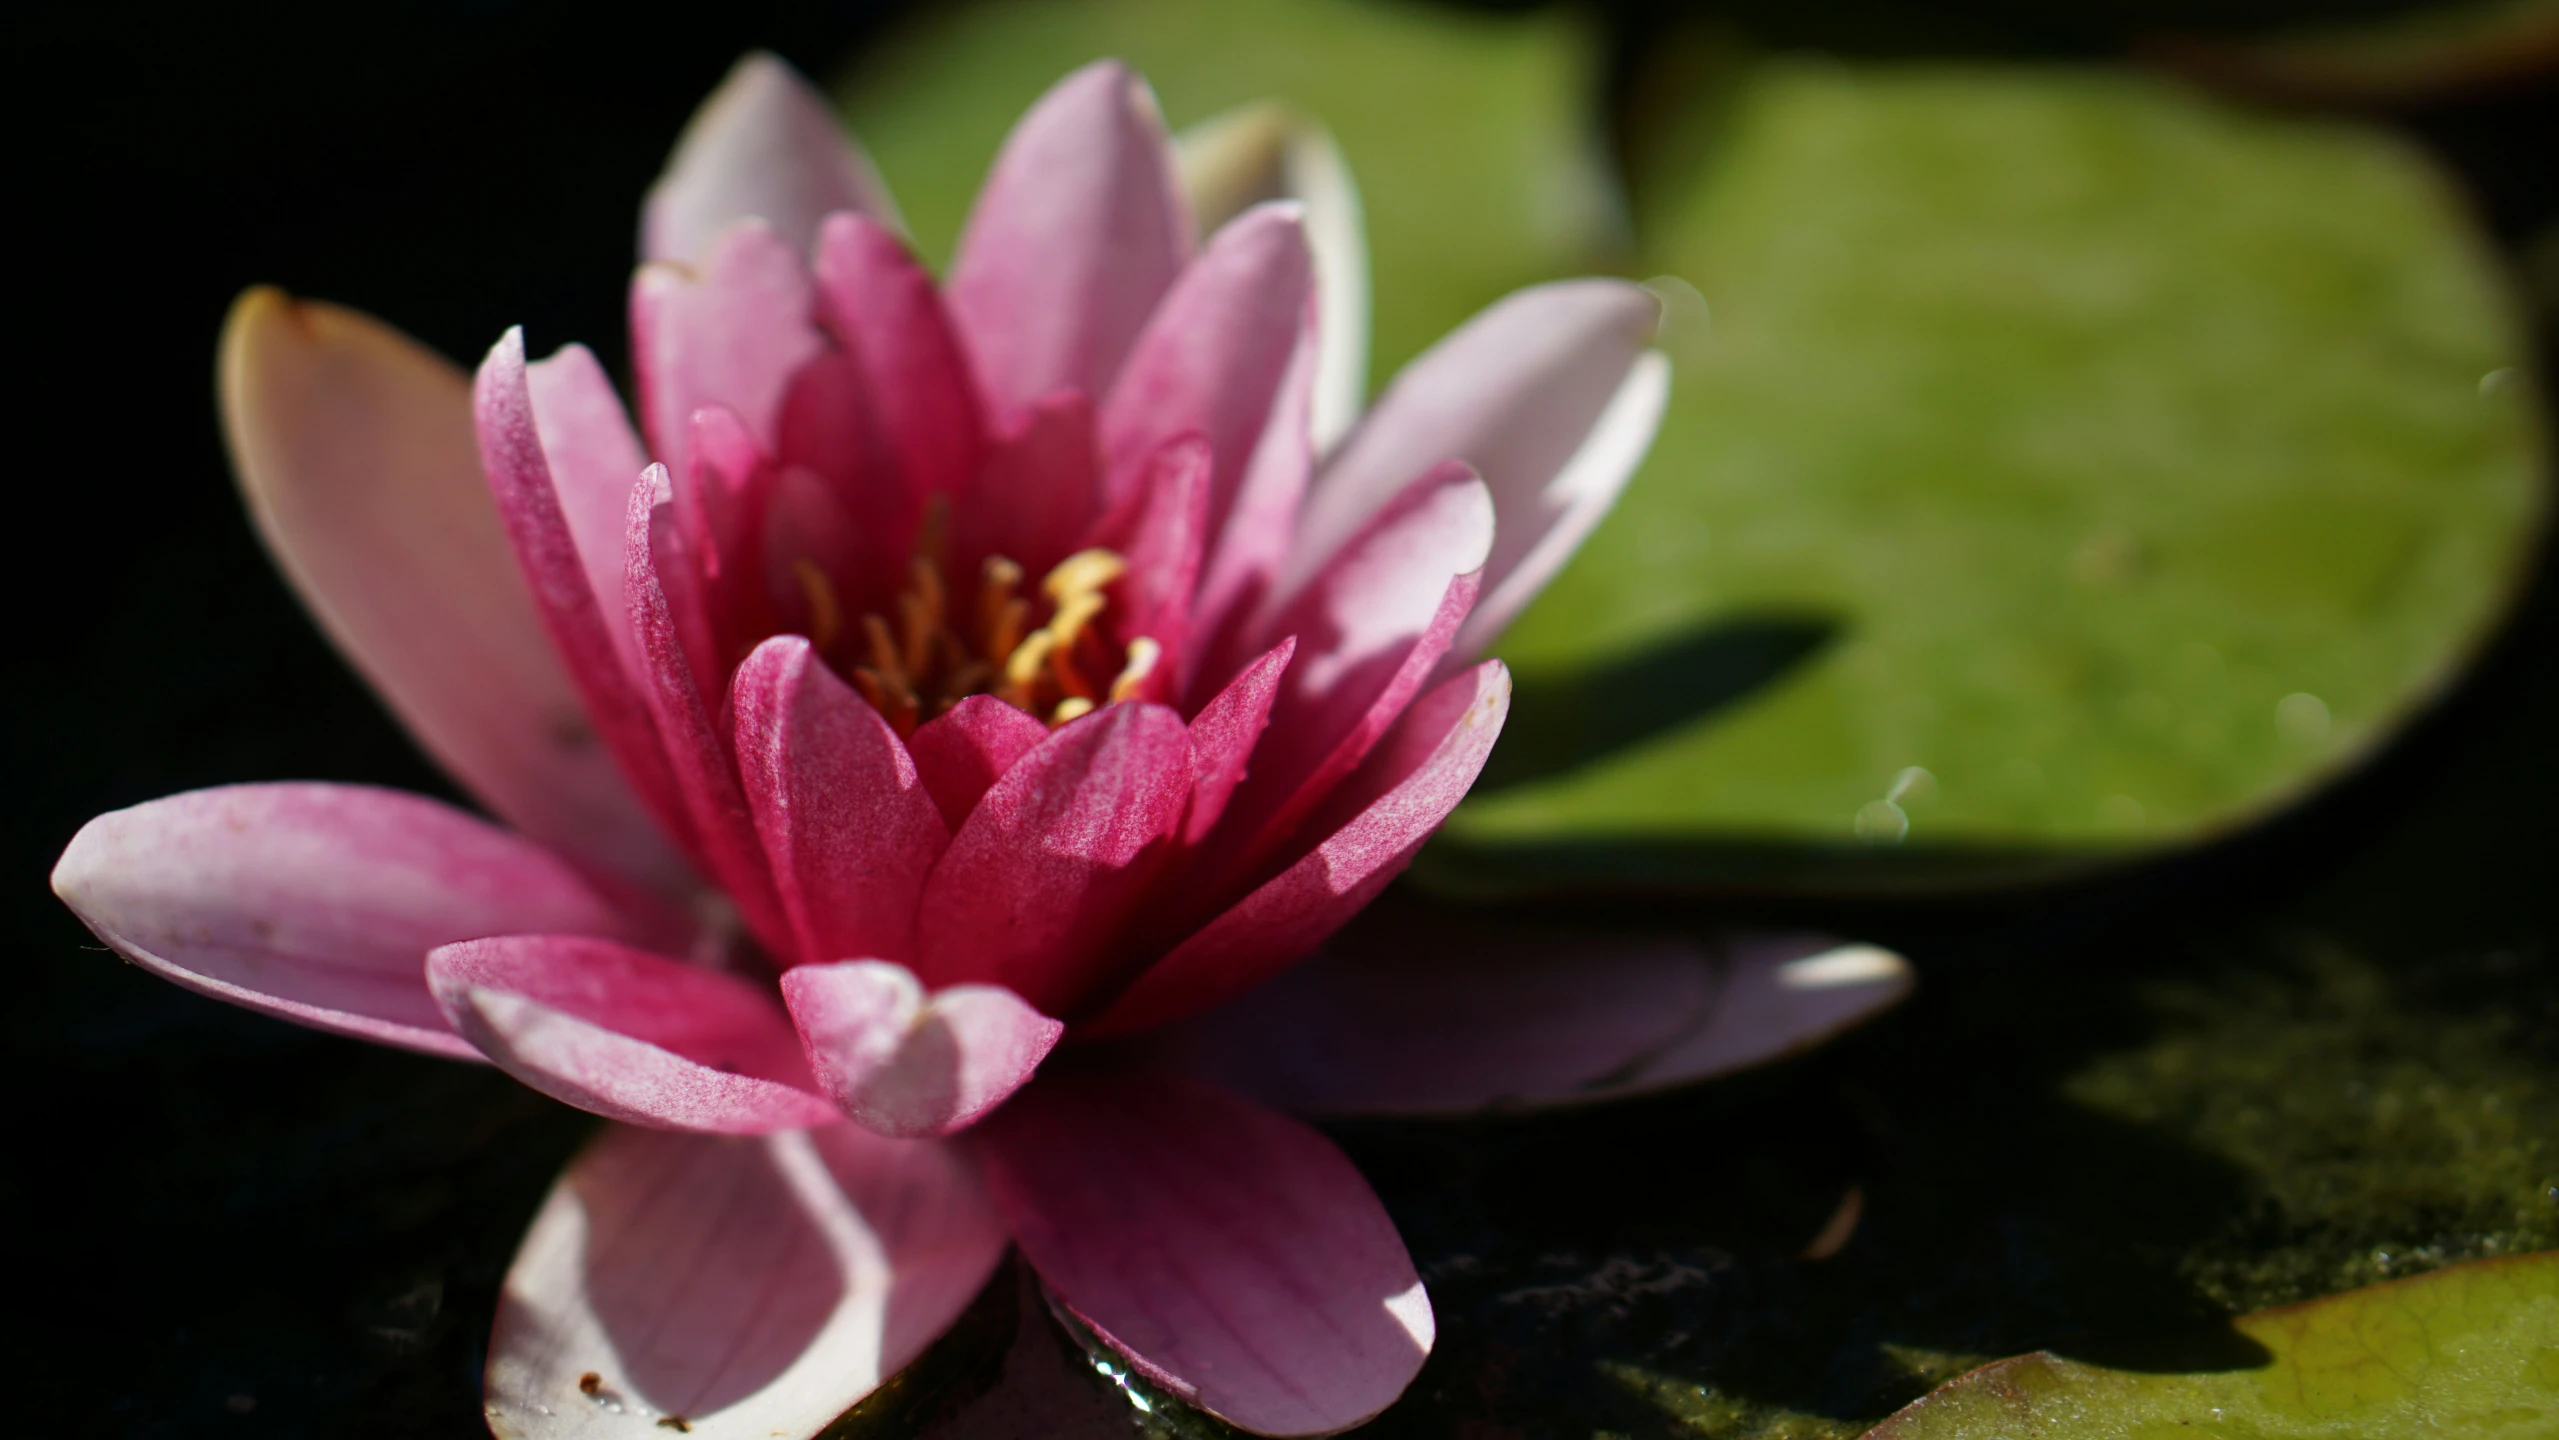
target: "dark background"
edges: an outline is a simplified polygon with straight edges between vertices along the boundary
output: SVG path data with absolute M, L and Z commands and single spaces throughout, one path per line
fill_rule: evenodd
M 539 1195 L 588 1123 L 495 1074 L 315 1035 L 203 1000 L 114 962 L 48 894 L 44 872 L 86 817 L 173 791 L 243 780 L 328 777 L 452 794 L 335 658 L 260 554 L 228 480 L 212 407 L 212 341 L 232 295 L 261 280 L 380 314 L 465 364 L 516 322 L 538 350 L 584 338 L 616 367 L 637 200 L 692 105 L 751 44 L 825 75 L 895 7 L 719 4 L 668 16 L 488 1 L 279 15 L 213 5 L 157 14 L 90 5 L 10 21 L 15 396 L 7 851 L 0 878 L 15 988 L 6 1009 L 6 1274 L 14 1284 L 11 1418 L 42 1434 L 475 1435 L 478 1363 L 499 1274 Z M 1864 1324 L 1960 1350 L 2102 1343 L 2216 1313 L 2211 1287 L 2160 1278 L 2142 1257 L 2229 1228 L 2246 1184 L 2172 1142 L 2066 1116 L 2038 1086 L 2157 1024 L 2137 1000 L 2159 978 L 2287 973 L 2283 936 L 2320 935 L 2374 964 L 2410 1013 L 2512 1012 L 2521 1054 L 2559 1054 L 2551 850 L 2559 824 L 2559 592 L 2547 563 L 2521 615 L 2462 689 L 2363 776 L 2264 831 L 2124 877 L 2021 899 L 1786 913 L 1906 947 L 1929 980 L 1920 1002 L 1842 1048 L 1708 1095 L 1625 1108 L 1587 1124 L 1345 1132 L 1432 1273 L 1446 1338 L 1400 1427 L 1433 1434 L 1473 1413 L 1588 1433 L 1587 1356 L 1661 1351 L 1663 1365 L 1731 1373 L 1748 1355 L 1712 1336 L 1773 1305 L 1834 1342 Z M 2404 105 L 2396 114 L 2463 178 L 2499 239 L 2516 247 L 2559 220 L 2559 105 L 2546 81 Z M 1779 38 L 1885 48 L 2105 53 L 2148 24 L 2211 11 L 1983 3 L 1911 9 L 1742 6 Z M 1752 1260 L 1820 1221 L 1844 1175 L 1916 1197 L 1906 1231 L 1881 1230 L 1860 1284 L 1928 1293 L 1895 1309 Z M 1611 1299 L 1555 1328 L 1511 1303 L 1553 1256 L 1576 1275 L 1614 1254 L 1709 1273 L 1669 1321 Z M 1810 1371 L 1770 1381 L 1772 1399 L 1848 1418 L 1890 1401 L 1884 1380 Z M 2113 1249 L 2036 1251 L 2042 1231 L 2113 1235 Z M 2112 1182 L 2139 1173 L 2176 1182 L 2166 1211 Z M 1669 7 L 1625 5 L 1616 12 L 1628 49 Z

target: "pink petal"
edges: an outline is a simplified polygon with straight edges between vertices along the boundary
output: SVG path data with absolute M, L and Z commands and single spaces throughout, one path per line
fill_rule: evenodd
M 1185 844 L 1197 846 L 1217 824 L 1235 787 L 1244 780 L 1253 753 L 1267 724 L 1283 678 L 1297 647 L 1292 635 L 1241 671 L 1189 724 L 1196 769 L 1191 809 L 1184 826 Z
M 1115 503 L 1136 489 L 1157 449 L 1179 435 L 1203 435 L 1217 461 L 1211 485 L 1210 524 L 1221 530 L 1231 512 L 1249 459 L 1275 404 L 1311 305 L 1311 263 L 1295 205 L 1277 204 L 1255 207 L 1219 231 L 1166 295 L 1137 342 L 1101 410 L 1100 435 L 1109 466 L 1106 495 Z
M 986 429 L 965 352 L 931 277 L 887 228 L 862 215 L 832 216 L 822 229 L 815 263 L 821 320 L 843 351 L 859 357 L 898 457 L 903 483 L 914 496 L 955 493 L 976 468 Z
M 1369 1419 L 1401 1395 L 1427 1357 L 1436 1331 L 1430 1304 L 1394 1225 L 1360 1174 L 1330 1141 L 1301 1124 L 1207 1085 L 1165 1072 L 1088 1070 L 1046 1075 L 972 1132 L 995 1204 L 1048 1288 L 1109 1345 L 1182 1399 L 1252 1433 L 1326 1435 Z
M 1364 533 L 1336 554 L 1275 617 L 1256 627 L 1266 635 L 1295 635 L 1300 643 L 1250 778 L 1235 800 L 1222 850 L 1248 872 L 1297 831 L 1306 816 L 1360 763 L 1437 667 L 1476 596 L 1477 573 L 1493 537 L 1493 508 L 1483 486 L 1462 465 L 1438 466 L 1378 516 Z
M 651 822 L 604 747 L 528 593 L 489 493 L 474 440 L 469 380 L 443 359 L 360 314 L 261 288 L 244 293 L 225 324 L 219 363 L 222 413 L 241 489 L 269 551 L 324 630 L 436 761 L 509 823 L 545 843 L 672 893 L 691 885 L 682 861 Z
M 763 643 L 738 670 L 734 684 L 735 738 L 741 779 L 802 963 L 872 956 L 903 961 L 912 955 L 915 910 L 925 878 L 949 841 L 948 831 L 909 754 L 887 722 L 823 663 L 801 636 L 778 636 Z
M 1008 1239 L 970 1164 L 946 1144 L 883 1139 L 841 1122 L 822 1130 L 747 1140 L 612 1127 L 572 1163 L 537 1215 L 506 1276 L 485 1376 L 487 1415 L 498 1433 L 528 1440 L 655 1440 L 675 1433 L 660 1421 L 680 1416 L 693 1440 L 765 1440 L 813 1435 L 920 1355 L 967 1307 L 1004 1255 Z
M 906 741 L 920 777 L 950 830 L 957 833 L 988 789 L 1017 762 L 1050 737 L 1046 726 L 1020 709 L 989 695 L 963 697 L 951 710 L 919 727 Z
M 1549 488 L 1603 415 L 1655 332 L 1660 305 L 1649 293 L 1625 281 L 1580 278 L 1532 287 L 1498 301 L 1408 365 L 1321 470 L 1309 499 L 1295 565 L 1313 564 L 1346 542 L 1424 469 L 1451 458 L 1466 461 L 1490 486 L 1504 535 L 1524 553 L 1552 522 Z M 1497 569 L 1486 577 L 1491 586 L 1506 573 Z
M 1316 453 L 1309 418 L 1319 359 L 1318 339 L 1311 327 L 1302 329 L 1288 369 L 1224 521 L 1213 534 L 1193 605 L 1192 650 L 1197 659 L 1187 670 L 1195 699 L 1198 687 L 1231 672 L 1248 651 L 1247 623 L 1267 596 L 1287 558 Z
M 1092 408 L 1084 395 L 1069 391 L 1042 396 L 1020 412 L 1006 430 L 992 441 L 954 506 L 953 551 L 960 575 L 973 576 L 986 557 L 1002 556 L 1020 565 L 1033 586 L 1048 569 L 1076 548 L 1101 511 Z
M 77 834 L 53 870 L 53 890 L 98 936 L 129 961 L 199 993 L 325 1030 L 457 1058 L 479 1058 L 446 1024 L 424 984 L 423 958 L 436 945 L 495 932 L 535 930 L 635 937 L 640 931 L 558 858 L 526 840 L 423 797 L 356 786 L 292 783 L 236 786 L 186 793 L 99 816 Z
M 1129 568 L 1114 588 L 1108 619 L 1122 638 L 1151 637 L 1164 649 L 1143 698 L 1177 698 L 1181 692 L 1179 677 L 1188 662 L 1191 610 L 1208 533 L 1207 518 L 1212 459 L 1208 446 L 1195 436 L 1182 436 L 1160 446 L 1120 513 L 1106 519 L 1096 540 L 1123 555 Z
M 667 767 L 697 841 L 697 858 L 735 904 L 748 927 L 769 949 L 788 954 L 792 937 L 727 745 L 711 709 L 726 697 L 706 692 L 680 622 L 682 602 L 696 572 L 684 545 L 664 467 L 655 466 L 631 494 L 625 583 L 631 604 L 630 624 L 640 640 L 648 671 L 643 680 Z
M 573 344 L 525 367 L 528 395 L 563 520 L 623 664 L 636 676 L 641 668 L 635 637 L 615 621 L 628 613 L 623 590 L 623 549 L 630 489 L 650 462 L 611 382 L 590 350 Z
M 832 352 L 808 363 L 792 380 L 781 412 L 777 455 L 786 470 L 808 471 L 819 477 L 849 526 L 849 544 L 843 547 L 841 599 L 855 611 L 887 608 L 904 580 L 901 570 L 923 511 L 920 500 L 905 488 L 885 423 L 876 410 L 863 366 L 850 356 Z
M 1127 962 L 1110 943 L 1167 854 L 1189 797 L 1193 769 L 1185 729 L 1175 712 L 1158 705 L 1125 701 L 1065 725 L 1004 773 L 969 815 L 927 883 L 918 923 L 919 973 L 934 987 L 967 982 L 996 983 L 1012 990 L 1045 1014 L 1073 1017 L 1074 1007 L 1121 977 L 1113 968 Z
M 426 981 L 450 1025 L 509 1074 L 560 1101 L 609 1117 L 664 1128 L 747 1134 L 831 1123 L 835 1108 L 817 1093 L 789 1022 L 769 990 L 744 979 L 606 941 L 555 935 L 522 935 L 465 941 L 435 949 L 425 960 Z
M 819 1084 L 855 1121 L 882 1134 L 907 1137 L 949 1134 L 976 1122 L 1026 1082 L 1063 1032 L 1063 1024 L 1040 1014 L 1007 989 L 961 984 L 927 997 L 912 973 L 893 963 L 863 960 L 798 966 L 782 976 L 782 989 Z
M 1486 563 L 1485 590 L 1451 648 L 1451 660 L 1461 663 L 1478 657 L 1562 568 L 1614 504 L 1646 455 L 1668 401 L 1670 364 L 1660 352 L 1650 350 L 1639 357 L 1579 447 L 1538 495 L 1514 498 L 1498 515 L 1495 545 Z
M 745 55 L 695 112 L 643 206 L 640 258 L 694 263 L 703 258 L 723 231 L 742 217 L 759 217 L 793 250 L 806 254 L 824 218 L 837 211 L 860 211 L 896 224 L 895 207 L 872 165 L 819 92 L 779 57 L 761 51 Z
M 1141 1030 L 1208 1009 L 1260 983 L 1311 951 L 1369 902 L 1403 868 L 1470 788 L 1500 731 L 1510 698 L 1509 674 L 1499 661 L 1486 661 L 1437 686 L 1415 703 L 1365 765 L 1327 801 L 1308 829 L 1325 836 L 1312 850 L 1213 920 L 1149 969 L 1082 1033 L 1098 1038 Z
M 1104 395 L 1152 311 L 1179 273 L 1191 249 L 1190 221 L 1159 112 L 1144 82 L 1116 61 L 1099 61 L 1063 79 L 1026 114 L 1005 142 L 962 235 L 946 294 L 984 395 L 1000 417 L 1060 388 Z
M 767 454 L 775 448 L 781 407 L 793 375 L 827 347 L 814 322 L 814 286 L 798 251 L 759 220 L 740 221 L 720 236 L 698 272 L 664 261 L 643 266 L 634 278 L 630 296 L 632 347 L 644 424 L 658 458 L 679 472 L 689 465 L 689 427 L 694 411 L 716 403 L 735 411 Z
M 630 784 L 670 835 L 691 848 L 691 822 L 658 746 L 654 721 L 623 662 L 564 515 L 541 440 L 532 404 L 520 329 L 510 329 L 491 350 L 474 381 L 474 405 L 481 460 L 514 553 L 547 630 L 585 702 L 587 715 Z

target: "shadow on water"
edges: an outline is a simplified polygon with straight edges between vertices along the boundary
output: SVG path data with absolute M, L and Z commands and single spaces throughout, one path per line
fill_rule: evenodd
M 1637 652 L 1569 673 L 1519 673 L 1501 741 L 1474 788 L 1486 794 L 1576 768 L 1713 714 L 1776 681 L 1814 655 L 1836 635 L 1839 624 L 1822 616 L 1774 614 L 1724 619 Z

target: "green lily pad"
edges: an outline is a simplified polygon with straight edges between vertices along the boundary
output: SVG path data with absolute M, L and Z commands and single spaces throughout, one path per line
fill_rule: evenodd
M 1869 1432 L 1869 1440 L 1989 1439 L 2032 1436 L 2042 1440 L 2113 1440 L 2172 1435 L 2270 1440 L 2309 1436 L 2460 1435 L 2485 1440 L 2548 1436 L 2559 1423 L 2559 1251 L 2478 1262 L 2237 1319 L 2233 1327 L 2269 1354 L 2263 1366 L 2206 1373 L 2146 1373 L 2109 1369 L 2041 1353 L 2000 1361 L 1952 1381 Z
M 1380 379 L 1487 303 L 1517 287 L 1623 257 L 1622 211 L 1601 156 L 1590 87 L 1599 70 L 1597 36 L 1576 11 L 1499 15 L 1393 0 L 1000 0 L 919 8 L 911 27 L 870 48 L 837 88 L 854 126 L 886 174 L 925 256 L 947 257 L 996 146 L 1025 108 L 1068 70 L 1105 55 L 1123 59 L 1148 76 L 1176 129 L 1257 100 L 1282 100 L 1331 127 L 1362 189 L 1374 273 L 1371 376 Z
M 1520 676 L 1513 726 L 1486 779 L 1424 860 L 1424 875 L 1447 887 L 1500 893 L 1585 885 L 1885 889 L 2006 883 L 2228 832 L 2296 799 L 2369 754 L 2458 674 L 2517 594 L 2547 509 L 2543 435 L 2519 312 L 2443 180 L 2407 146 L 2362 127 L 2242 114 L 2141 78 L 2065 69 L 1846 68 L 1774 62 L 1719 96 L 1721 142 L 1689 195 L 1656 205 L 1646 261 L 1695 286 L 1668 285 L 1675 396 L 1660 439 L 1618 509 L 1500 647 Z

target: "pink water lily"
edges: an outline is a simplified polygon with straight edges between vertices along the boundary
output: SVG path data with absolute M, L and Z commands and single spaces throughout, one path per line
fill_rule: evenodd
M 944 283 L 910 256 L 881 181 L 811 90 L 775 60 L 751 57 L 703 108 L 647 202 L 631 311 L 639 423 L 584 348 L 533 361 L 510 331 L 471 380 L 363 316 L 258 290 L 242 299 L 222 342 L 224 407 L 240 478 L 269 546 L 326 629 L 419 740 L 507 829 L 422 798 L 339 784 L 249 785 L 178 795 L 92 820 L 57 866 L 56 891 L 117 952 L 187 987 L 311 1026 L 501 1068 L 547 1094 L 618 1121 L 562 1178 L 511 1269 L 487 1372 L 491 1424 L 510 1434 L 811 1434 L 921 1352 L 1016 1245 L 1057 1300 L 1155 1382 L 1252 1432 L 1315 1435 L 1357 1424 L 1400 1395 L 1432 1345 L 1430 1304 L 1385 1210 L 1330 1141 L 1275 1109 L 1424 1113 L 1580 1101 L 1747 1064 L 1870 1012 L 1908 984 L 1883 951 L 1771 940 L 1712 956 L 1693 943 L 1374 925 L 1284 978 L 1375 897 L 1468 790 L 1502 725 L 1510 684 L 1484 650 L 1604 513 L 1646 448 L 1667 387 L 1648 293 L 1617 281 L 1564 281 L 1508 297 L 1419 359 L 1321 452 L 1317 412 L 1357 396 L 1356 350 L 1321 332 L 1361 272 L 1339 167 L 1198 237 L 1179 158 L 1141 81 L 1108 62 L 1072 74 L 1030 110 L 1000 152 Z

